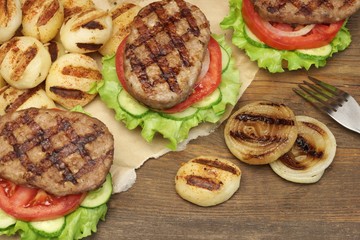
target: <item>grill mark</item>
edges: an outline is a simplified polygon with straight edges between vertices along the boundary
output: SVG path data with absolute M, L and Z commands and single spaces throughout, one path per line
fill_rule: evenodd
M 276 125 L 294 126 L 295 124 L 296 123 L 292 120 L 280 118 L 275 118 L 262 115 L 255 115 L 251 114 L 241 113 L 236 116 L 235 119 L 242 122 L 249 122 L 247 121 L 254 122 L 263 122 L 267 124 Z
M 298 135 L 298 136 L 295 143 L 297 147 L 301 149 L 302 151 L 306 153 L 306 155 L 316 158 L 320 158 L 323 156 L 324 152 L 322 151 L 318 152 L 314 146 L 308 142 L 305 138 L 300 135 Z
M 16 47 L 17 43 L 20 40 L 16 37 L 14 38 L 13 38 L 9 41 L 5 43 L 2 46 L 1 44 L 0 51 L 0 64 L 2 63 L 6 55 L 9 51 L 15 47 Z
M 43 11 L 39 18 L 37 22 L 37 26 L 42 26 L 47 24 L 49 20 L 53 18 L 53 17 L 59 9 L 60 7 L 59 2 L 54 0 L 49 3 L 45 5 L 42 6 Z
M 93 20 L 91 21 L 90 21 L 82 25 L 81 27 L 86 29 L 95 30 L 93 29 L 103 30 L 104 28 L 104 27 L 100 22 Z
M 176 77 L 179 71 L 179 68 L 172 68 L 169 66 L 169 62 L 167 61 L 166 56 L 171 50 L 170 47 L 163 49 L 161 45 L 153 38 L 149 38 L 149 40 L 145 42 L 145 46 L 150 52 L 150 58 L 152 59 L 152 63 L 156 62 L 161 71 L 161 77 L 167 82 L 170 89 L 172 91 L 176 93 L 180 93 L 181 91 L 180 87 L 177 81 Z M 147 28 L 143 22 L 142 20 L 141 22 L 141 26 L 139 27 L 139 31 L 140 35 L 144 35 L 146 36 L 147 34 L 152 35 L 147 29 Z M 146 66 L 145 66 L 141 69 L 144 69 L 146 75 Z
M 303 164 L 300 162 L 296 161 L 295 156 L 290 152 L 289 152 L 280 157 L 279 159 L 283 164 L 291 169 L 296 170 L 305 170 L 307 167 Z
M 95 12 L 95 14 L 91 12 L 97 11 L 93 9 L 89 9 L 85 11 L 84 12 L 82 8 L 81 11 L 76 17 L 82 21 L 77 21 L 76 24 L 73 25 L 70 30 L 73 31 L 75 31 L 79 29 L 80 28 L 85 26 L 91 22 L 97 22 L 97 19 L 106 16 L 108 13 L 105 11 L 99 11 Z M 95 25 L 100 24 L 98 23 L 92 23 L 88 26 L 92 27 Z M 84 18 L 84 19 L 80 19 L 82 18 Z M 88 15 L 90 16 L 85 16 Z
M 49 44 L 47 46 L 48 50 L 50 54 L 51 60 L 53 63 L 59 56 L 59 50 L 58 46 L 56 42 L 49 42 Z
M 63 98 L 72 99 L 80 100 L 81 99 L 85 98 L 86 94 L 83 91 L 75 89 L 68 89 L 61 87 L 59 87 L 53 86 L 49 88 L 50 91 L 59 96 Z
M 13 146 L 14 151 L 11 151 L 4 156 L 0 158 L 0 162 L 4 162 L 13 160 L 18 157 L 23 167 L 33 174 L 27 174 L 26 178 L 27 181 L 31 181 L 34 175 L 40 176 L 41 175 L 52 166 L 56 167 L 62 174 L 63 178 L 63 182 L 71 182 L 76 185 L 78 178 L 87 173 L 98 163 L 100 164 L 99 160 L 103 159 L 114 154 L 112 148 L 98 159 L 92 159 L 89 152 L 86 150 L 85 145 L 92 142 L 105 133 L 100 127 L 95 124 L 92 126 L 94 131 L 92 133 L 82 136 L 78 135 L 67 118 L 56 116 L 57 126 L 43 130 L 34 120 L 39 113 L 39 109 L 30 109 L 26 111 L 14 121 L 6 123 L 0 135 L 7 138 L 9 144 Z M 83 167 L 76 173 L 72 173 L 68 166 L 61 160 L 76 152 L 79 152 L 80 154 L 86 162 Z M 13 133 L 14 131 L 24 125 L 26 125 L 32 130 L 33 136 L 23 143 L 19 143 Z M 50 138 L 57 134 L 59 131 L 63 131 L 69 140 L 69 143 L 58 149 L 53 149 L 50 143 Z M 46 153 L 45 158 L 40 160 L 40 164 L 36 164 L 30 161 L 26 153 L 37 146 L 41 146 Z
M 112 13 L 111 15 L 113 20 L 117 18 L 123 14 L 124 13 L 128 11 L 136 6 L 135 4 L 127 3 L 125 4 L 120 8 L 115 9 Z
M 296 140 L 295 145 L 295 146 L 305 154 L 308 156 L 310 156 L 313 160 L 317 159 L 321 159 L 323 157 L 324 153 L 323 151 L 317 151 L 315 147 L 308 142 L 307 142 L 305 138 L 300 135 L 299 134 Z M 297 170 L 304 170 L 308 168 L 309 167 L 305 164 L 308 162 L 300 162 L 295 159 L 295 155 L 292 152 L 288 152 L 279 158 L 279 159 L 283 164 L 292 169 Z
M 176 68 L 171 68 L 165 56 L 170 53 L 172 49 L 177 51 L 184 66 L 189 68 L 191 65 L 188 49 L 186 48 L 183 36 L 179 36 L 176 32 L 176 28 L 175 23 L 179 21 L 181 18 L 185 18 L 190 26 L 187 34 L 184 34 L 185 39 L 189 39 L 189 32 L 196 36 L 200 35 L 200 29 L 197 25 L 195 19 L 191 13 L 191 10 L 187 7 L 185 1 L 176 1 L 176 2 L 181 12 L 170 17 L 166 12 L 162 3 L 158 2 L 151 4 L 149 8 L 140 12 L 139 17 L 135 19 L 134 24 L 136 25 L 139 32 L 139 38 L 135 40 L 133 45 L 127 44 L 125 52 L 126 56 L 130 61 L 131 66 L 138 77 L 145 92 L 155 84 L 150 83 L 146 71 L 146 67 L 153 63 L 157 63 L 162 73 L 161 77 L 167 82 L 171 91 L 178 93 L 181 91 L 176 76 L 180 70 Z M 133 50 L 143 44 L 151 53 L 152 62 L 142 63 L 139 58 L 137 58 Z M 165 31 L 171 40 L 170 44 L 166 45 L 165 48 L 156 42 L 154 38 L 158 32 Z M 151 14 L 152 13 L 156 13 L 160 23 L 157 24 L 150 30 L 141 19 Z M 208 27 L 208 24 L 203 24 L 199 27 L 203 28 Z
M 99 80 L 103 79 L 101 74 L 98 70 L 90 69 L 85 67 L 79 66 L 75 66 L 69 65 L 71 66 L 66 66 L 62 69 L 61 73 L 64 75 L 71 76 L 79 78 L 87 78 Z
M 41 2 L 43 1 L 31 0 L 26 0 L 23 5 L 22 8 L 23 14 L 25 15 L 29 14 L 32 8 L 35 7 L 33 8 L 38 8 L 39 4 L 43 3 Z
M 141 61 L 136 55 L 134 51 L 134 50 L 129 48 L 129 49 L 126 53 L 127 56 L 130 62 L 131 67 L 133 72 L 135 73 L 138 78 L 141 85 L 145 92 L 147 92 L 151 91 L 151 87 L 153 86 L 149 79 L 149 78 L 146 72 L 146 65 L 141 62 Z M 151 64 L 149 63 L 148 63 L 149 65 Z
M 180 10 L 181 17 L 185 18 L 187 21 L 190 27 L 189 31 L 195 36 L 200 36 L 200 29 L 198 25 L 197 24 L 196 20 L 192 14 L 192 10 L 187 7 L 186 2 L 185 2 L 181 0 L 176 0 L 177 5 L 179 6 Z
M 0 26 L 6 27 L 8 24 L 11 18 L 11 13 L 15 11 L 15 6 L 14 4 L 10 5 L 12 3 L 8 3 L 8 1 L 6 0 L 0 0 L 0 11 L 3 13 L 0 16 Z
M 232 166 L 221 162 L 216 160 L 202 159 L 204 158 L 200 158 L 196 159 L 192 162 L 207 166 L 219 169 L 225 171 L 229 172 L 235 175 L 239 175 L 239 172 Z
M 34 95 L 35 95 L 37 91 L 41 89 L 41 85 L 39 85 L 35 87 L 27 90 L 25 90 L 25 92 L 20 95 L 13 101 L 8 105 L 5 108 L 5 113 L 12 112 L 16 111 L 21 105 Z M 7 90 L 9 88 L 8 86 Z
M 158 17 L 160 22 L 165 26 L 164 29 L 167 33 L 171 39 L 172 42 L 175 48 L 178 52 L 184 66 L 186 67 L 190 67 L 191 65 L 189 57 L 189 54 L 184 42 L 181 36 L 177 35 L 176 30 L 175 22 L 178 21 L 178 17 L 176 20 L 172 15 L 169 20 L 169 15 L 167 15 L 165 10 L 161 4 L 159 3 L 155 3 L 151 6 L 153 11 Z M 178 6 L 180 9 L 181 12 L 182 10 L 180 5 L 179 7 L 179 1 L 177 1 Z
M 23 52 L 21 52 L 19 48 L 14 48 L 11 50 L 15 53 L 13 59 L 12 58 L 15 67 L 13 71 L 13 73 L 11 77 L 14 81 L 18 81 L 22 75 L 29 63 L 34 59 L 38 52 L 38 49 L 35 43 L 33 45 L 29 47 Z
M 282 138 L 276 135 L 275 136 L 265 135 L 259 136 L 253 135 L 249 135 L 244 133 L 240 131 L 230 131 L 230 135 L 233 139 L 247 141 L 245 142 L 260 143 L 282 143 L 288 141 L 288 138 Z
M 103 44 L 87 43 L 76 43 L 77 47 L 83 49 L 88 50 L 95 51 L 101 48 Z
M 193 186 L 209 190 L 210 191 L 215 191 L 221 188 L 222 184 L 221 182 L 216 182 L 212 179 L 194 175 L 187 175 L 185 178 L 187 182 L 187 184 Z

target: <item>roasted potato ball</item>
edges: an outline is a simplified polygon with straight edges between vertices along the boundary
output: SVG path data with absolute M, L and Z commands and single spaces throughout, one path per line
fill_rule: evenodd
M 20 37 L 15 37 L 1 46 L 0 53 L 3 57 L 2 61 L 0 61 L 0 73 L 7 83 L 14 87 L 21 89 L 27 89 L 35 87 L 45 80 L 51 65 L 51 58 L 49 53 L 41 42 L 35 38 L 31 37 L 24 36 Z
M 175 178 L 175 184 L 176 192 L 184 199 L 197 205 L 205 207 L 212 206 L 219 204 L 230 199 L 240 186 L 241 175 L 242 175 L 240 168 L 230 161 L 228 160 L 210 156 L 199 156 L 183 164 L 178 171 Z
M 23 6 L 22 33 L 26 36 L 31 36 L 36 38 L 42 42 L 45 43 L 51 40 L 56 36 L 60 29 L 63 23 L 64 17 L 64 10 L 62 5 L 59 0 L 26 0 Z
M 87 11 L 78 13 L 73 15 L 65 22 L 61 28 L 60 33 L 60 38 L 62 43 L 67 51 L 74 53 L 86 53 L 98 51 L 109 39 L 111 35 L 112 29 L 112 20 L 110 15 L 106 11 L 95 9 Z
M 53 100 L 50 99 L 46 94 L 45 90 L 40 85 L 36 87 L 31 89 L 21 90 L 8 85 L 0 89 L 0 116 L 4 115 L 5 113 L 10 112 L 16 111 L 32 107 L 41 108 L 55 108 L 56 106 Z
M 64 8 L 64 18 L 66 22 L 72 15 L 73 15 L 78 13 L 87 11 L 95 8 L 96 7 L 93 1 L 94 0 L 60 0 Z
M 46 94 L 57 103 L 68 109 L 70 109 L 78 105 L 84 106 L 94 99 L 95 95 L 87 92 L 93 87 L 95 83 L 102 80 L 102 76 L 98 66 L 95 60 L 87 55 L 75 53 L 70 53 L 62 56 L 54 62 L 50 69 L 49 74 L 46 80 Z
M 21 2 L 18 0 L 9 0 L 4 3 L 0 4 L 0 44 L 1 44 L 11 39 L 15 34 L 17 30 L 20 26 L 22 21 L 22 17 Z
M 112 32 L 110 39 L 98 50 L 103 56 L 113 54 L 116 52 L 117 48 L 123 40 L 130 32 L 130 25 L 140 9 L 140 6 L 130 3 L 123 3 L 112 9 L 110 15 L 111 13 L 113 23 Z

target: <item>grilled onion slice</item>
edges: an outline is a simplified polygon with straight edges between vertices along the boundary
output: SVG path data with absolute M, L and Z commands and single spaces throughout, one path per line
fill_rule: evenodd
M 178 171 L 175 178 L 175 184 L 176 192 L 184 199 L 197 205 L 206 207 L 219 204 L 229 199 L 238 189 L 240 185 L 241 175 L 241 169 L 229 160 L 208 156 L 199 156 L 183 164 Z
M 295 116 L 292 110 L 288 107 L 286 105 L 263 101 L 258 101 L 246 105 L 237 111 L 229 118 L 224 131 L 224 135 L 227 146 L 234 156 L 245 163 L 257 165 L 263 164 L 267 164 L 276 160 L 281 156 L 290 150 L 296 139 L 298 131 L 296 124 Z
M 332 163 L 336 150 L 336 141 L 334 136 L 326 125 L 313 118 L 305 116 L 295 116 L 298 124 L 298 136 L 296 141 L 291 150 L 276 161 L 270 164 L 273 171 L 286 180 L 298 183 L 313 183 L 319 180 L 328 166 Z

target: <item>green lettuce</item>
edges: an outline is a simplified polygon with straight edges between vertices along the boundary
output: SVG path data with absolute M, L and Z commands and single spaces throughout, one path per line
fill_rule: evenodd
M 86 208 L 80 207 L 76 210 L 65 217 L 66 221 L 66 225 L 61 234 L 57 239 L 59 240 L 80 239 L 91 235 L 91 233 L 97 231 L 97 225 L 100 220 L 105 220 L 105 216 L 108 208 L 106 204 L 103 204 L 98 207 L 94 208 Z M 42 236 L 35 232 L 29 227 L 29 223 L 23 221 L 17 220 L 15 224 L 7 228 L 0 231 L 0 235 L 5 235 L 9 236 L 14 235 L 18 233 L 22 240 L 49 240 L 52 238 L 47 238 Z
M 188 138 L 189 130 L 203 122 L 217 123 L 222 117 L 228 104 L 235 105 L 238 99 L 241 84 L 239 80 L 239 74 L 234 65 L 234 60 L 231 58 L 229 66 L 222 74 L 222 81 L 219 87 L 222 94 L 222 101 L 208 109 L 199 109 L 193 116 L 193 117 L 181 120 L 176 120 L 167 118 L 155 111 L 149 110 L 146 114 L 141 117 L 135 117 L 123 110 L 118 103 L 118 95 L 121 91 L 122 87 L 118 79 L 115 67 L 115 55 L 104 57 L 102 61 L 102 69 L 103 81 L 98 85 L 97 90 L 103 102 L 111 109 L 115 110 L 115 119 L 124 122 L 127 128 L 131 130 L 141 126 L 141 135 L 146 141 L 151 142 L 154 137 L 157 133 L 162 135 L 164 138 L 169 140 L 168 148 L 175 150 L 178 144 Z M 213 36 L 226 51 L 231 54 L 231 47 L 226 44 L 224 35 Z
M 233 31 L 232 41 L 234 45 L 244 50 L 251 60 L 252 61 L 256 61 L 260 68 L 264 68 L 273 73 L 278 72 L 284 72 L 283 64 L 285 59 L 287 62 L 287 70 L 295 70 L 303 68 L 307 70 L 312 66 L 319 67 L 325 66 L 327 60 L 322 57 L 310 56 L 302 54 L 299 54 L 295 51 L 279 50 L 273 49 L 269 47 L 255 46 L 248 42 L 244 32 L 245 24 L 243 20 L 241 11 L 242 7 L 242 0 L 230 0 L 229 2 L 230 8 L 228 16 L 227 15 L 219 25 L 224 29 L 232 29 Z M 330 57 L 335 53 L 343 50 L 349 46 L 351 42 L 351 37 L 347 28 L 343 26 L 331 43 L 332 50 L 329 56 Z

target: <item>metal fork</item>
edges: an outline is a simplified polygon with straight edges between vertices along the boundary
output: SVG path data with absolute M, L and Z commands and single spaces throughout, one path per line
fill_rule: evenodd
M 329 84 L 323 82 L 313 77 L 308 76 L 309 79 L 314 83 L 311 83 L 306 81 L 302 84 L 298 85 L 300 89 L 293 88 L 293 91 L 303 98 L 309 102 L 314 106 L 320 110 L 326 113 L 336 121 L 345 127 L 360 134 L 360 106 L 353 97 L 346 92 L 339 89 Z

